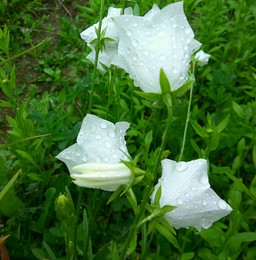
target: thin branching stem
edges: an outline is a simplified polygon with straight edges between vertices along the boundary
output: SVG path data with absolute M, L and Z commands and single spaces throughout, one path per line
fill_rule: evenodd
M 104 0 L 101 0 L 100 15 L 99 25 L 97 31 L 97 41 L 95 49 L 95 57 L 94 66 L 92 83 L 91 88 L 90 96 L 89 100 L 89 104 L 88 113 L 91 113 L 93 104 L 93 99 L 95 88 L 96 82 L 96 78 L 98 70 L 97 68 L 98 66 L 99 54 L 101 47 L 101 41 L 100 37 L 101 33 L 102 23 L 104 7 Z
M 191 108 L 193 93 L 194 81 L 191 85 L 190 90 L 189 101 L 187 110 L 187 114 L 185 124 L 183 138 L 182 143 L 181 150 L 178 161 L 181 161 L 182 159 L 185 147 L 187 132 L 189 120 L 190 120 Z M 192 74 L 194 77 L 195 65 L 196 64 L 193 64 L 193 70 Z

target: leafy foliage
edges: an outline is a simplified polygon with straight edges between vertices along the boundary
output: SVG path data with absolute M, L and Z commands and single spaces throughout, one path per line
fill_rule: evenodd
M 79 190 L 72 182 L 65 166 L 54 158 L 57 154 L 75 141 L 82 119 L 88 110 L 93 65 L 85 58 L 89 51 L 79 36 L 80 32 L 97 21 L 100 8 L 100 0 L 81 1 L 32 1 L 12 0 L 0 2 L 0 20 L 2 25 L 0 34 L 0 236 L 10 235 L 5 244 L 11 259 L 66 259 L 66 254 L 82 259 L 117 259 L 118 251 L 128 233 L 134 217 L 132 208 L 124 196 L 118 196 L 108 204 L 111 194 L 97 190 Z M 213 1 L 191 0 L 185 2 L 185 11 L 199 41 L 203 43 L 203 50 L 212 55 L 206 67 L 197 67 L 191 116 L 183 159 L 188 160 L 199 157 L 207 158 L 210 163 L 210 182 L 215 191 L 229 203 L 233 209 L 232 214 L 200 233 L 192 229 L 176 231 L 176 236 L 163 222 L 150 222 L 151 233 L 144 232 L 146 223 L 141 225 L 136 248 L 135 237 L 131 245 L 135 250 L 128 259 L 254 259 L 256 255 L 255 234 L 256 206 L 256 92 L 255 35 L 256 7 L 254 0 L 224 0 Z M 154 103 L 156 96 L 141 97 L 133 83 L 123 71 L 112 68 L 103 75 L 97 73 L 92 112 L 114 122 L 125 120 L 132 123 L 127 135 L 127 144 L 129 152 L 142 169 L 152 168 L 161 139 L 168 111 L 158 109 L 162 102 Z M 177 94 L 173 99 L 173 121 L 166 145 L 170 159 L 176 159 L 180 152 L 188 102 L 189 92 L 181 96 Z M 105 3 L 105 14 L 109 6 L 123 7 L 124 3 L 132 7 L 137 14 L 144 15 L 155 2 L 161 7 L 173 1 L 166 0 L 152 1 L 107 1 Z M 70 226 L 66 209 L 62 211 L 57 205 L 60 198 L 66 200 L 73 222 Z M 144 188 L 135 184 L 133 193 L 139 199 Z M 144 179 L 150 178 L 146 172 Z M 65 247 L 65 241 L 69 243 L 69 247 Z

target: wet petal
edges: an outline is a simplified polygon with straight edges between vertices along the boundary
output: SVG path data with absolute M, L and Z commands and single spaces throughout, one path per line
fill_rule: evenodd
M 162 176 L 159 180 L 152 195 L 152 201 L 154 201 L 154 197 L 157 190 L 161 185 L 162 189 L 162 192 L 160 200 L 160 206 L 168 205 L 177 206 L 177 208 L 170 212 L 166 213 L 165 217 L 170 224 L 171 225 L 176 228 L 187 228 L 191 226 L 195 227 L 199 231 L 203 228 L 209 228 L 212 224 L 214 222 L 227 215 L 232 211 L 231 207 L 214 192 L 210 187 L 207 172 L 207 161 L 203 159 L 200 159 L 188 162 L 177 162 L 167 159 L 162 161 Z

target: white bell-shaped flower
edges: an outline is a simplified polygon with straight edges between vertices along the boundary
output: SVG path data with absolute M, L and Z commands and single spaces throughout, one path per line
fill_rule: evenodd
M 119 38 L 118 53 L 115 57 L 112 63 L 117 66 L 124 69 L 130 76 L 134 80 L 134 84 L 139 87 L 145 92 L 154 93 L 161 93 L 160 81 L 159 80 L 161 67 L 167 76 L 171 86 L 171 91 L 176 90 L 184 84 L 188 78 L 188 72 L 191 55 L 202 45 L 194 39 L 194 34 L 185 16 L 183 8 L 183 2 L 178 2 L 169 5 L 160 10 L 156 4 L 144 17 L 126 15 L 113 17 L 115 24 L 118 29 Z
M 116 27 L 113 21 L 113 18 L 121 15 L 122 9 L 118 8 L 111 7 L 108 9 L 108 13 L 107 17 L 103 18 L 102 22 L 101 33 L 106 27 L 106 32 L 104 38 L 108 38 L 109 39 L 105 41 L 105 48 L 102 49 L 99 54 L 98 62 L 98 66 L 97 66 L 100 71 L 105 72 L 105 70 L 102 66 L 101 63 L 108 67 L 110 67 L 111 64 L 113 59 L 117 53 L 117 46 L 119 37 L 118 36 L 118 32 Z M 88 46 L 92 51 L 87 57 L 90 61 L 94 63 L 95 59 L 96 50 L 95 49 L 95 43 L 91 43 L 92 41 L 97 39 L 97 35 L 95 29 L 98 29 L 99 23 L 97 23 L 84 30 L 81 34 L 81 38 L 85 40 L 86 41 Z M 127 8 L 123 11 L 125 15 L 131 15 L 132 13 L 132 8 Z M 111 39 L 113 40 L 108 40 Z
M 121 184 L 129 184 L 132 179 L 132 174 L 129 168 L 122 163 L 121 160 L 128 160 L 129 154 L 126 147 L 126 143 L 124 137 L 126 132 L 129 127 L 129 123 L 125 122 L 119 122 L 115 124 L 91 114 L 87 114 L 82 123 L 80 131 L 77 138 L 77 142 L 64 150 L 55 157 L 62 161 L 67 165 L 72 178 L 78 186 L 93 188 L 99 188 L 103 190 L 112 191 L 116 190 Z
M 178 162 L 167 159 L 162 161 L 162 175 L 157 184 L 151 197 L 152 203 L 154 203 L 156 193 L 159 187 L 161 187 L 161 197 L 159 203 L 161 207 L 168 205 L 178 207 L 164 215 L 169 224 L 175 228 L 187 228 L 191 226 L 195 227 L 199 231 L 203 228 L 207 229 L 216 221 L 227 215 L 232 211 L 231 207 L 214 192 L 210 187 L 207 171 L 207 161 L 204 159 L 199 159 L 187 162 Z
M 203 66 L 207 64 L 211 55 L 204 52 L 204 51 L 201 50 L 199 51 L 195 54 L 195 57 L 197 61 L 199 66 Z

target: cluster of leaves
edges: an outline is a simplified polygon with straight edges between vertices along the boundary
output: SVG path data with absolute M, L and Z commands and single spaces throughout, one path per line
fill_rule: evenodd
M 81 196 L 71 181 L 67 169 L 54 158 L 61 150 L 74 143 L 82 119 L 87 112 L 93 66 L 84 58 L 88 52 L 79 36 L 79 32 L 97 21 L 101 0 L 90 0 L 85 6 L 83 1 L 57 1 L 46 3 L 40 0 L 32 1 L 13 0 L 0 3 L 1 23 L 6 24 L 0 31 L 0 137 L 0 236 L 11 235 L 4 243 L 12 259 L 66 259 L 65 242 L 76 240 L 76 250 L 71 242 L 67 249 L 73 257 L 84 254 L 84 258 L 115 259 L 115 252 L 126 235 L 133 218 L 133 213 L 125 198 L 119 197 L 107 206 L 110 193 L 96 190 L 83 189 Z M 136 251 L 130 258 L 141 257 L 152 259 L 228 259 L 245 258 L 252 259 L 256 257 L 255 235 L 256 215 L 255 201 L 256 197 L 256 94 L 255 83 L 256 77 L 255 40 L 256 7 L 253 0 L 222 0 L 214 1 L 190 0 L 185 2 L 186 13 L 198 40 L 203 43 L 203 50 L 212 55 L 208 66 L 197 69 L 190 123 L 188 130 L 186 146 L 183 158 L 189 160 L 201 157 L 208 158 L 210 162 L 210 181 L 215 191 L 229 202 L 233 211 L 229 217 L 215 224 L 210 229 L 197 233 L 193 230 L 178 230 L 176 238 L 168 233 L 169 241 L 159 233 L 146 234 L 142 224 L 141 240 Z M 152 107 L 152 102 L 143 99 L 135 93 L 133 83 L 124 72 L 114 69 L 103 75 L 97 74 L 95 92 L 92 112 L 113 122 L 124 120 L 132 123 L 127 135 L 127 142 L 130 154 L 140 160 L 140 165 L 150 165 L 156 148 L 160 145 L 166 113 Z M 167 144 L 172 159 L 179 155 L 188 103 L 188 96 L 174 99 L 174 121 Z M 154 1 L 134 1 L 126 2 L 138 14 L 143 15 L 152 5 Z M 125 1 L 105 1 L 106 8 L 112 5 L 123 7 Z M 161 8 L 172 1 L 155 1 Z M 77 210 L 77 201 L 82 201 L 84 212 Z M 135 185 L 134 192 L 139 197 L 142 191 Z M 73 219 L 73 227 L 67 216 Z M 67 215 L 62 215 L 64 206 Z

